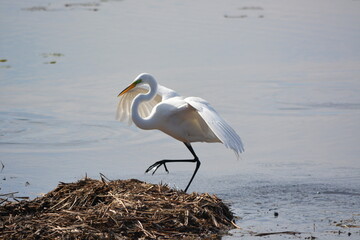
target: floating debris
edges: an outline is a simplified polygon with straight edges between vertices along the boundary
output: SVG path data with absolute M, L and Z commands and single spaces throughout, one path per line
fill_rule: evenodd
M 263 11 L 264 10 L 262 7 L 258 6 L 245 6 L 237 9 L 238 11 L 242 11 L 240 12 L 245 14 L 242 14 L 224 14 L 224 17 L 227 18 L 241 18 L 254 17 L 255 14 L 259 19 L 260 18 L 264 18 L 264 14 L 257 14 L 255 13 L 259 13 L 259 11 Z M 244 13 L 248 13 L 246 14 Z
M 44 53 L 42 54 L 41 54 L 44 58 L 53 57 L 62 57 L 65 55 L 61 53 Z
M 8 69 L 12 67 L 9 65 L 0 65 L 0 69 Z M 6 59 L 0 59 L 0 63 L 5 63 L 9 61 Z
M 90 2 L 86 3 L 67 3 L 62 5 L 56 4 L 48 4 L 48 6 L 35 6 L 27 8 L 24 8 L 21 10 L 34 12 L 41 11 L 45 11 L 49 12 L 54 11 L 76 10 L 85 10 L 98 11 L 100 6 L 101 6 L 100 3 Z
M 41 54 L 42 57 L 47 58 L 59 58 L 64 56 L 64 54 L 60 53 L 45 53 Z M 50 61 L 44 62 L 44 64 L 55 64 L 58 62 L 54 60 Z
M 246 6 L 239 8 L 239 10 L 263 10 L 263 8 L 259 6 Z
M 30 198 L 28 197 L 22 197 L 14 196 L 19 192 L 9 192 L 11 193 L 1 194 L 0 195 L 0 205 L 4 204 L 5 203 L 11 203 L 11 201 L 21 202 L 19 201 L 21 200 L 26 200 Z M 1 209 L 0 211 L 0 215 L 2 215 Z M 1 220 L 0 223 L 2 223 Z M 1 226 L 0 228 L 1 230 Z
M 64 5 L 66 8 L 77 9 L 82 9 L 94 11 L 98 11 L 100 6 L 100 4 L 98 3 L 93 3 L 89 2 L 91 3 L 68 3 Z
M 224 14 L 224 17 L 227 18 L 245 18 L 248 16 L 246 15 L 230 15 Z
M 48 8 L 44 6 L 32 6 L 34 7 L 24 8 L 21 10 L 30 11 L 48 11 Z
M 345 228 L 360 228 L 360 220 L 359 215 L 355 214 L 354 215 L 352 218 L 348 219 L 341 220 L 338 222 L 335 221 L 332 223 L 336 225 L 334 226 Z
M 183 238 L 192 239 L 217 237 L 236 226 L 233 222 L 234 216 L 226 205 L 216 195 L 194 193 L 190 194 L 172 189 L 165 185 L 158 185 L 146 183 L 135 179 L 110 181 L 103 178 L 99 180 L 86 178 L 74 183 L 60 183 L 57 188 L 43 196 L 30 201 L 22 201 L 18 203 L 6 203 L 0 207 L 0 238 L 9 239 L 138 239 L 169 238 L 174 239 Z
M 260 236 L 258 237 L 273 235 L 286 235 L 284 234 L 291 235 L 296 235 L 301 234 L 301 232 L 293 231 L 282 231 L 280 232 L 273 232 L 257 233 L 253 235 L 256 236 Z
M 67 7 L 98 7 L 101 5 L 98 3 L 68 3 L 63 6 Z

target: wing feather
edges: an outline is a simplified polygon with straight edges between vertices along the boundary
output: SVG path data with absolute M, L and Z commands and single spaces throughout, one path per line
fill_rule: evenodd
M 148 89 L 140 87 L 137 87 L 127 92 L 121 96 L 117 107 L 116 118 L 116 120 L 118 120 L 122 122 L 128 122 L 129 125 L 131 125 L 133 121 L 132 122 L 131 111 L 131 106 L 133 101 L 136 96 L 140 94 L 144 94 L 148 92 Z M 142 102 L 139 106 L 139 112 L 140 116 L 144 118 L 150 115 L 151 112 L 155 105 L 157 105 L 162 100 L 162 96 L 159 94 L 157 94 L 154 99 L 150 100 L 151 101 Z
M 226 147 L 232 149 L 235 153 L 238 158 L 239 154 L 244 151 L 243 143 L 238 135 L 234 130 L 216 111 L 208 102 L 203 99 L 196 97 L 189 97 L 184 100 L 190 105 L 197 110 L 199 114 L 208 125 L 209 127 L 220 140 Z

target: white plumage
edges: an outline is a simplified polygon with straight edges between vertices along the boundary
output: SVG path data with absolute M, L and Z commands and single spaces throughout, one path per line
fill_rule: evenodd
M 178 140 L 184 142 L 187 147 L 194 156 L 194 160 L 165 160 L 159 161 L 148 168 L 146 172 L 154 169 L 154 173 L 159 166 L 163 165 L 167 171 L 166 163 L 183 161 L 188 162 L 197 162 L 197 167 L 188 185 L 185 190 L 186 191 L 196 173 L 200 163 L 190 144 L 192 142 L 221 142 L 228 148 L 232 149 L 238 158 L 240 153 L 244 151 L 244 147 L 240 138 L 230 125 L 225 122 L 225 121 L 207 101 L 201 98 L 195 97 L 184 97 L 179 95 L 173 90 L 157 84 L 156 80 L 150 74 L 142 73 L 128 87 L 119 94 L 120 100 L 117 109 L 116 119 L 131 124 L 133 121 L 139 128 L 146 129 L 158 129 Z

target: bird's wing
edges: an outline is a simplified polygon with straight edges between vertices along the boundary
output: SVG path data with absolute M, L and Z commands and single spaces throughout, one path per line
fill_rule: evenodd
M 199 114 L 208 125 L 209 127 L 220 140 L 226 147 L 232 149 L 235 153 L 238 158 L 239 154 L 244 151 L 243 143 L 237 133 L 233 129 L 216 111 L 208 102 L 203 99 L 196 97 L 189 97 L 184 99 L 191 106 L 196 109 Z
M 128 122 L 129 125 L 131 125 L 133 121 L 132 122 L 131 111 L 131 105 L 135 97 L 140 94 L 144 94 L 148 92 L 148 89 L 141 87 L 138 87 L 134 88 L 122 95 L 118 104 L 117 109 L 116 116 L 116 120 L 118 120 L 124 122 Z M 150 115 L 151 112 L 155 105 L 162 101 L 162 97 L 159 92 L 153 99 L 149 101 L 143 102 L 139 105 L 139 112 L 140 116 L 144 118 Z
M 161 96 L 162 98 L 162 100 L 161 101 L 175 97 L 179 96 L 179 94 L 178 94 L 173 90 L 168 88 L 161 85 L 158 85 L 157 94 Z

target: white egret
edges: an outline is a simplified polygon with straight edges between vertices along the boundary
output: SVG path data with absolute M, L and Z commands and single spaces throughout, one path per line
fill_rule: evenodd
M 133 121 L 136 126 L 144 130 L 157 129 L 184 143 L 195 159 L 175 160 L 166 160 L 157 161 L 146 170 L 146 173 L 153 170 L 153 175 L 162 164 L 167 172 L 169 172 L 165 163 L 178 162 L 195 162 L 196 166 L 195 170 L 189 182 L 184 191 L 187 191 L 200 166 L 200 162 L 191 145 L 191 142 L 221 142 L 228 148 L 232 149 L 238 157 L 240 153 L 244 151 L 243 145 L 241 140 L 237 133 L 233 130 L 208 102 L 203 99 L 196 97 L 184 97 L 179 95 L 174 91 L 158 84 L 152 75 L 146 73 L 142 73 L 126 88 L 118 95 L 120 99 L 117 110 L 117 119 L 121 121 L 127 121 L 130 125 Z

